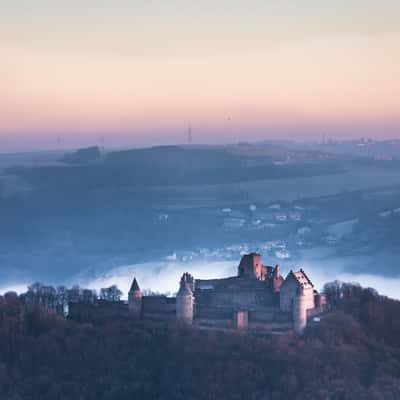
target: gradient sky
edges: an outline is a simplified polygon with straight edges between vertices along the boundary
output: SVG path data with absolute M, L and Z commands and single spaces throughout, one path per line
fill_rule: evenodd
M 400 1 L 388 0 L 304 0 L 300 2 L 281 0 L 160 1 L 110 0 L 0 0 L 0 149 L 56 148 L 58 136 L 65 147 L 98 143 L 103 135 L 105 145 L 141 145 L 184 142 L 187 126 L 191 121 L 195 142 L 219 142 L 273 138 L 316 139 L 324 135 L 341 138 L 367 136 L 379 138 L 400 137 Z

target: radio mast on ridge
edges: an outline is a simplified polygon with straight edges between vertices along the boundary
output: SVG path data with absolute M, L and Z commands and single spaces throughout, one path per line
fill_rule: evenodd
M 189 124 L 187 132 L 187 138 L 189 146 L 193 141 L 192 128 L 191 124 Z

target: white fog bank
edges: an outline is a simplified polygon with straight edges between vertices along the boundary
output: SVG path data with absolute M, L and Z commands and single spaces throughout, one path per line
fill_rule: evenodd
M 69 287 L 75 284 L 97 290 L 116 284 L 122 291 L 126 299 L 133 277 L 136 277 L 142 290 L 162 293 L 171 295 L 177 292 L 181 275 L 185 272 L 191 273 L 195 278 L 202 279 L 222 278 L 232 276 L 236 276 L 237 272 L 238 261 L 218 261 L 200 260 L 188 262 L 165 260 L 167 261 L 148 262 L 130 265 L 126 265 L 114 268 L 103 274 L 82 278 L 82 276 L 72 279 L 67 283 Z M 324 284 L 336 280 L 347 282 L 356 282 L 365 287 L 371 287 L 375 289 L 381 294 L 396 299 L 400 299 L 400 276 L 388 277 L 381 275 L 374 275 L 367 273 L 349 273 L 350 268 L 339 259 L 321 258 L 306 258 L 298 264 L 282 263 L 282 273 L 285 277 L 291 268 L 296 269 L 301 268 L 294 265 L 299 265 L 303 268 L 314 284 L 317 290 L 321 290 Z M 0 285 L 0 295 L 10 291 L 21 293 L 27 291 L 28 283 L 14 283 L 16 284 Z
M 173 294 L 177 292 L 181 275 L 185 272 L 191 273 L 195 278 L 202 279 L 222 278 L 237 275 L 237 261 L 201 262 L 186 263 L 175 261 L 159 261 L 118 267 L 111 270 L 107 273 L 84 282 L 78 282 L 83 286 L 98 290 L 103 287 L 107 287 L 115 284 L 123 291 L 125 299 L 134 276 L 136 277 L 142 290 L 149 290 L 160 293 Z M 317 290 L 321 290 L 325 283 L 337 280 L 345 282 L 356 282 L 365 287 L 371 287 L 375 289 L 381 294 L 396 299 L 400 299 L 400 276 L 392 278 L 368 274 L 353 274 L 345 272 L 339 268 L 334 268 L 331 264 L 323 267 L 315 264 L 305 262 L 302 266 L 314 284 Z M 288 273 L 291 266 L 282 266 L 282 272 L 284 276 Z

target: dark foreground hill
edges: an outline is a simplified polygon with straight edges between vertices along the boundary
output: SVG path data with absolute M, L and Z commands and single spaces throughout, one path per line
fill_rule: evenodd
M 318 325 L 311 327 L 303 337 L 288 335 L 277 337 L 262 337 L 252 334 L 217 333 L 171 326 L 121 320 L 104 321 L 101 325 L 80 325 L 39 309 L 29 311 L 14 293 L 0 298 L 0 398 L 10 400 L 40 399 L 44 400 L 71 399 L 94 400 L 155 399 L 159 400 L 232 399 L 268 400 L 281 399 L 400 399 L 400 303 L 377 295 L 374 291 L 351 285 L 330 284 L 326 292 L 334 310 Z

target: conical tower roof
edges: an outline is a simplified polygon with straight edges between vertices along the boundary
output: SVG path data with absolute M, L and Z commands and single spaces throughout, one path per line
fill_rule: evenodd
M 129 292 L 141 291 L 140 290 L 140 288 L 136 279 L 137 278 L 134 278 Z

